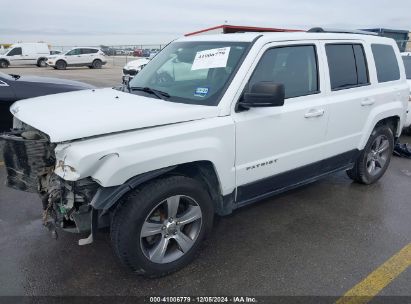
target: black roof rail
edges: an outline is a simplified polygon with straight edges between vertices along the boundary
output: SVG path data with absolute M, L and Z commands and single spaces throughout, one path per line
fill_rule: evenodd
M 310 29 L 306 32 L 315 33 L 336 33 L 353 34 L 370 35 L 374 36 L 378 36 L 378 34 L 373 32 L 360 30 L 354 30 L 336 29 L 330 29 L 318 27 L 315 27 Z

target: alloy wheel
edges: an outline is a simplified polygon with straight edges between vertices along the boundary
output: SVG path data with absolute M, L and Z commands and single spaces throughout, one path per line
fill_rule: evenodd
M 187 253 L 195 243 L 197 238 L 200 233 L 202 224 L 202 212 L 200 207 L 194 199 L 188 196 L 182 195 L 174 195 L 158 203 L 150 212 L 142 226 L 140 234 L 140 245 L 144 254 L 151 262 L 160 264 L 169 263 L 177 260 Z
M 366 165 L 368 173 L 372 176 L 378 175 L 382 169 L 383 169 L 389 158 L 389 155 L 391 152 L 389 148 L 390 146 L 388 138 L 384 135 L 378 135 L 374 140 L 371 146 L 370 152 L 367 154 Z

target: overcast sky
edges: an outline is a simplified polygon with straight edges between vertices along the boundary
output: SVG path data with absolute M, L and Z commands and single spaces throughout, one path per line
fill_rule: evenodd
M 280 0 L 208 0 L 204 1 L 188 0 L 147 0 L 143 1 L 129 0 L 100 0 L 96 1 L 78 0 L 0 0 L 0 5 L 3 9 L 0 19 L 0 43 L 28 42 L 45 41 L 54 46 L 67 45 L 91 45 L 150 44 L 165 43 L 188 32 L 223 24 L 241 25 L 304 29 L 316 26 L 339 28 L 368 28 L 381 27 L 411 30 L 411 0 L 378 1 L 366 0 L 310 0 Z

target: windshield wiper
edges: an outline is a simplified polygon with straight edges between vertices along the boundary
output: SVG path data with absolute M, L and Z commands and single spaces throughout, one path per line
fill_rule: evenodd
M 130 87 L 130 91 L 135 91 L 133 90 L 140 91 L 141 91 L 155 95 L 158 98 L 163 100 L 167 100 L 163 97 L 170 98 L 170 96 L 168 93 L 154 89 L 153 89 L 149 87 Z

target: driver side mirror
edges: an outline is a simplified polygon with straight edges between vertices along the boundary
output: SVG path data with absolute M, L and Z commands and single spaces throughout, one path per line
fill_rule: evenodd
M 239 106 L 245 109 L 248 109 L 252 107 L 276 107 L 284 105 L 285 95 L 285 90 L 284 86 L 285 85 L 267 81 L 262 81 L 254 84 L 249 92 L 244 93 L 242 100 L 239 102 Z

